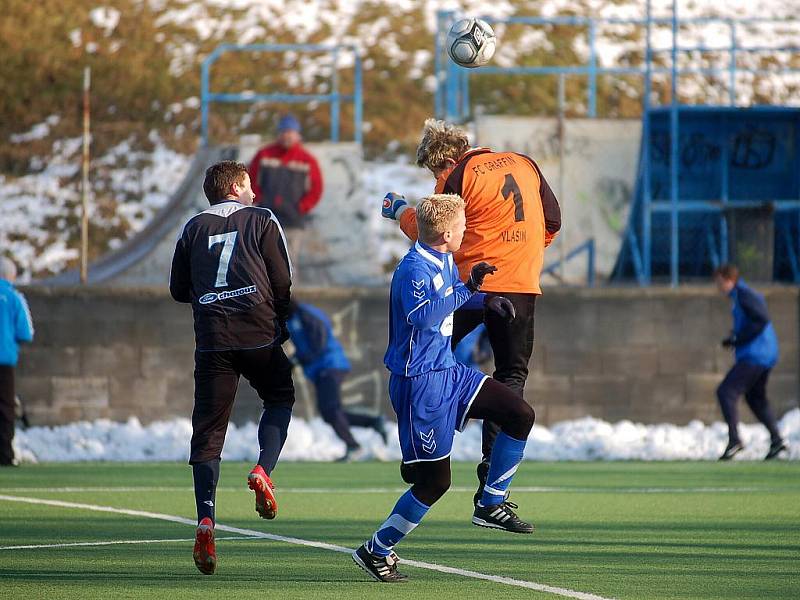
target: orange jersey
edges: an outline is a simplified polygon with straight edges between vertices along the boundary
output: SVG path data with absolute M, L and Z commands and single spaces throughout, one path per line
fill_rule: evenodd
M 485 279 L 482 291 L 497 293 L 508 292 L 541 294 L 539 279 L 544 260 L 544 251 L 560 229 L 560 211 L 557 200 L 535 162 L 524 155 L 508 152 L 493 152 L 486 148 L 477 148 L 470 151 L 460 158 L 454 168 L 442 174 L 436 184 L 436 193 L 452 193 L 460 195 L 465 200 L 466 230 L 461 248 L 453 254 L 462 280 L 467 281 L 471 269 L 476 263 L 486 261 L 499 269 Z M 414 210 L 405 210 L 400 217 L 401 230 L 414 240 L 417 236 L 416 215 Z

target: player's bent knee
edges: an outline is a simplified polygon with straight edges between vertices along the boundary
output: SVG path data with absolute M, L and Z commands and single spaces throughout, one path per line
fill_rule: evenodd
M 720 403 L 724 403 L 728 401 L 729 396 L 731 395 L 727 387 L 723 384 L 717 388 L 716 392 L 717 398 Z
M 526 437 L 533 427 L 535 420 L 535 411 L 527 402 L 523 401 L 520 407 L 519 422 L 520 426 L 526 430 Z
M 413 485 L 412 490 L 415 496 L 422 502 L 429 506 L 439 500 L 448 490 L 451 484 L 450 477 L 445 478 L 440 478 L 422 481 L 418 481 Z
M 513 410 L 509 411 L 506 422 L 501 424 L 502 430 L 509 435 L 517 439 L 526 439 L 528 435 L 533 427 L 535 420 L 535 411 L 528 403 L 521 399 L 515 406 Z
M 400 463 L 400 471 L 401 477 L 405 483 L 412 484 L 416 483 L 417 475 L 417 469 L 415 464 Z

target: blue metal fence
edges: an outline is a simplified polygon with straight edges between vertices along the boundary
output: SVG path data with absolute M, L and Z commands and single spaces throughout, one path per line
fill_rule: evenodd
M 587 266 L 586 275 L 586 285 L 589 287 L 594 287 L 595 279 L 595 240 L 590 238 L 578 246 L 567 253 L 562 260 L 555 261 L 543 267 L 541 274 L 543 275 L 548 274 L 558 278 L 557 271 L 565 266 L 566 263 L 572 261 L 582 254 L 586 253 Z
M 670 75 L 676 86 L 679 78 L 685 75 L 701 75 L 718 77 L 727 81 L 729 105 L 736 105 L 737 75 L 744 73 L 753 75 L 800 74 L 800 67 L 760 68 L 742 68 L 737 61 L 742 55 L 787 52 L 800 55 L 800 45 L 768 47 L 764 46 L 743 46 L 738 41 L 737 30 L 746 25 L 785 23 L 785 20 L 765 18 L 735 19 L 710 17 L 678 19 L 677 10 L 672 17 L 635 19 L 575 17 L 512 17 L 500 18 L 487 15 L 480 17 L 492 25 L 527 25 L 535 27 L 568 26 L 585 29 L 589 54 L 584 64 L 498 67 L 490 64 L 477 69 L 463 68 L 446 58 L 445 43 L 448 28 L 457 17 L 453 11 L 438 11 L 437 16 L 437 28 L 435 36 L 435 62 L 434 67 L 437 85 L 435 92 L 435 111 L 437 116 L 451 121 L 463 121 L 471 117 L 470 81 L 474 78 L 489 75 L 567 75 L 587 78 L 586 114 L 590 117 L 597 117 L 597 82 L 601 76 L 641 76 L 646 86 L 650 85 L 654 74 Z M 646 56 L 641 66 L 600 66 L 597 49 L 597 30 L 604 25 L 631 25 L 645 29 Z M 726 47 L 692 46 L 678 46 L 677 37 L 680 25 L 720 24 L 728 28 L 730 45 Z M 677 67 L 678 55 L 694 52 L 728 53 L 728 64 L 726 68 L 704 67 Z M 653 25 L 672 25 L 673 45 L 669 48 L 653 49 L 651 42 Z M 653 66 L 653 60 L 657 54 L 671 54 L 672 66 Z M 648 96 L 644 93 L 643 102 L 648 103 Z
M 334 46 L 307 44 L 221 44 L 202 62 L 201 73 L 201 118 L 202 140 L 206 147 L 209 143 L 209 116 L 212 103 L 237 103 L 270 102 L 293 104 L 313 102 L 329 103 L 330 107 L 331 130 L 330 137 L 331 141 L 339 141 L 340 133 L 340 116 L 341 104 L 345 102 L 353 102 L 354 141 L 362 143 L 363 101 L 363 78 L 361 57 L 357 48 L 349 45 L 338 45 Z M 247 52 L 282 53 L 291 51 L 300 52 L 329 53 L 332 62 L 331 89 L 329 94 L 245 93 L 217 93 L 211 91 L 211 68 L 222 55 L 228 52 Z M 338 58 L 344 52 L 351 52 L 353 56 L 353 92 L 349 94 L 340 93 L 339 86 Z
M 557 25 L 584 28 L 589 52 L 585 63 L 576 65 L 463 68 L 443 58 L 445 34 L 456 15 L 442 10 L 437 16 L 435 76 L 437 82 L 435 106 L 437 116 L 453 121 L 463 121 L 471 117 L 470 80 L 475 77 L 496 74 L 575 76 L 587 78 L 587 116 L 597 117 L 597 82 L 599 77 L 637 75 L 643 77 L 642 139 L 651 143 L 642 143 L 631 217 L 614 274 L 627 273 L 642 285 L 650 284 L 653 275 L 666 276 L 671 285 L 677 285 L 682 275 L 707 275 L 713 263 L 727 260 L 728 237 L 726 212 L 734 202 L 737 207 L 760 206 L 767 200 L 775 206 L 775 279 L 800 282 L 800 203 L 796 185 L 779 177 L 768 182 L 773 188 L 771 193 L 742 184 L 746 177 L 742 172 L 731 172 L 731 147 L 727 120 L 711 136 L 720 154 L 713 161 L 717 170 L 710 176 L 700 176 L 699 183 L 717 182 L 713 193 L 696 197 L 688 181 L 698 176 L 687 172 L 682 163 L 681 149 L 687 138 L 682 132 L 682 122 L 691 118 L 691 108 L 679 104 L 678 87 L 681 76 L 698 75 L 715 77 L 727 87 L 729 107 L 736 106 L 738 74 L 745 73 L 756 76 L 800 73 L 798 67 L 746 68 L 739 65 L 742 56 L 778 52 L 790 53 L 795 60 L 800 57 L 800 46 L 747 46 L 740 44 L 737 33 L 742 26 L 763 24 L 791 24 L 800 30 L 800 22 L 765 18 L 738 19 L 706 18 L 679 19 L 676 0 L 670 18 L 652 18 L 651 1 L 647 0 L 645 19 L 611 19 L 575 17 L 481 17 L 491 24 L 520 24 L 540 27 Z M 644 28 L 645 48 L 643 64 L 638 66 L 600 66 L 597 54 L 597 31 L 602 25 L 632 25 Z M 719 24 L 729 29 L 728 47 L 681 46 L 677 38 L 682 25 Z M 727 55 L 727 68 L 679 66 L 679 56 L 692 52 L 710 52 Z M 651 106 L 652 80 L 656 74 L 669 74 L 670 102 L 666 109 Z M 669 48 L 654 49 L 651 42 L 653 25 L 670 25 L 671 43 Z M 791 174 L 796 178 L 800 167 L 800 151 L 788 152 L 798 146 L 787 146 L 782 165 L 784 175 Z M 797 140 L 796 117 L 792 116 L 785 123 L 790 129 L 779 135 Z M 728 119 L 722 107 L 706 108 L 705 117 Z M 669 53 L 670 67 L 654 64 L 655 55 Z M 665 170 L 655 167 L 654 149 L 661 152 Z M 751 112 L 752 119 L 770 120 L 767 113 Z M 667 146 L 656 146 L 652 143 L 654 134 Z M 652 131 L 654 119 L 658 120 L 657 131 Z M 743 193 L 746 197 L 733 198 L 734 193 Z

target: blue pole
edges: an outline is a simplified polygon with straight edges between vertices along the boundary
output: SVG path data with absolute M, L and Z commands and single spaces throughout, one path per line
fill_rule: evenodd
M 456 119 L 459 113 L 458 102 L 458 81 L 459 77 L 458 68 L 453 61 L 447 61 L 447 70 L 446 85 L 447 89 L 446 110 L 446 120 L 450 121 Z
M 588 243 L 588 264 L 587 268 L 588 270 L 587 277 L 588 287 L 594 287 L 595 277 L 595 245 L 594 238 L 591 238 Z
M 596 98 L 597 76 L 597 65 L 595 41 L 595 21 L 591 20 L 589 24 L 590 65 L 589 94 L 589 116 L 593 118 L 596 117 Z
M 729 22 L 731 42 L 729 65 L 729 102 L 731 106 L 736 106 L 736 94 L 735 92 L 736 84 L 737 54 L 736 56 L 737 47 L 736 24 L 734 20 L 730 20 Z
M 436 26 L 434 36 L 434 71 L 436 84 L 435 89 L 435 96 L 434 100 L 435 106 L 435 116 L 440 119 L 443 117 L 442 76 L 442 54 L 443 50 L 441 42 L 441 35 L 444 11 L 439 10 L 436 15 Z
M 354 139 L 360 146 L 363 142 L 363 100 L 362 77 L 362 61 L 359 50 L 354 47 L 353 51 L 355 55 L 354 92 Z
M 650 119 L 651 71 L 652 56 L 651 51 L 651 0 L 647 0 L 646 7 L 646 33 L 645 76 L 643 111 L 642 153 L 643 173 L 642 250 L 643 273 L 641 283 L 648 286 L 651 281 L 651 200 L 652 192 L 650 146 L 651 146 Z
M 209 83 L 209 61 L 212 61 L 213 52 L 212 55 L 206 58 L 201 65 L 201 129 L 202 145 L 206 148 L 209 144 Z
M 673 0 L 672 5 L 673 12 L 672 19 L 672 67 L 671 90 L 670 125 L 671 158 L 670 162 L 671 220 L 670 253 L 670 278 L 671 286 L 677 287 L 679 279 L 679 272 L 678 206 L 679 134 L 677 85 L 677 63 L 678 29 L 677 0 Z
M 463 69 L 461 81 L 462 81 L 462 91 L 461 95 L 462 107 L 461 120 L 464 121 L 468 119 L 471 112 L 469 96 L 469 80 L 470 70 L 467 69 Z
M 723 114 L 722 120 L 723 128 L 723 140 L 721 152 L 721 197 L 722 209 L 720 217 L 720 255 L 722 263 L 728 263 L 728 235 L 726 210 L 729 200 L 729 144 L 728 121 L 727 116 Z
M 339 47 L 337 46 L 331 52 L 332 65 L 331 86 L 332 99 L 330 105 L 331 131 L 331 142 L 339 142 L 340 100 L 338 86 L 338 57 Z

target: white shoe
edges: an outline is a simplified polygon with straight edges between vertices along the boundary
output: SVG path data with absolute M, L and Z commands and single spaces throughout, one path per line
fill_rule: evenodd
M 367 460 L 370 458 L 370 454 L 365 448 L 361 447 L 354 448 L 348 448 L 345 453 L 341 458 L 337 459 L 337 462 L 359 462 Z

